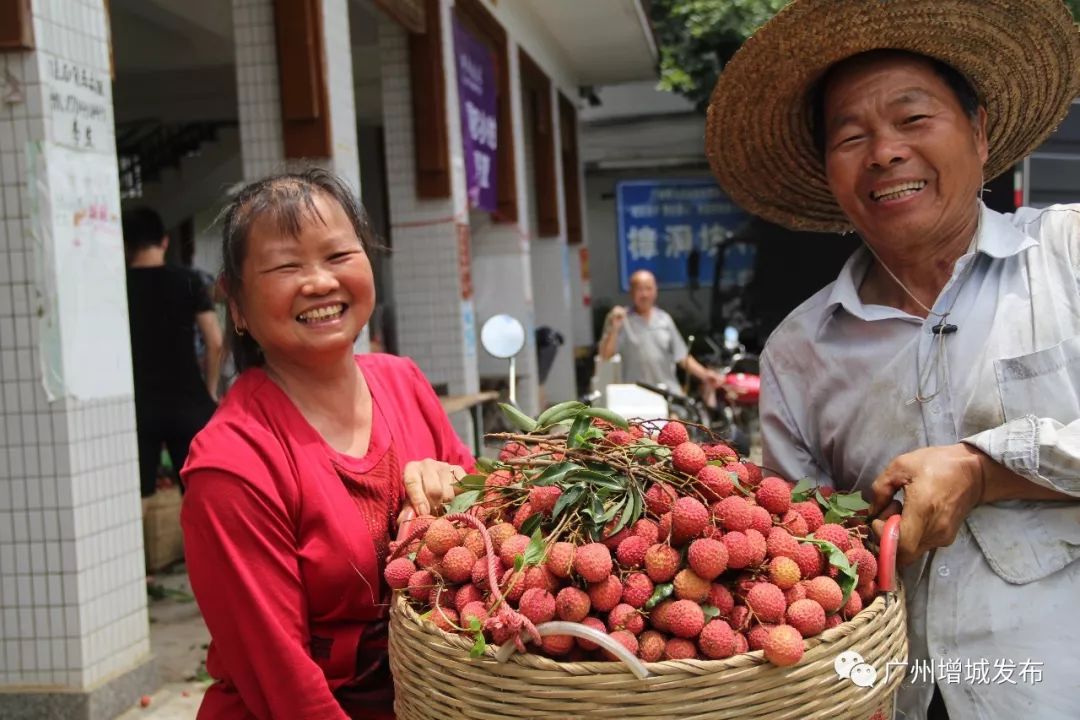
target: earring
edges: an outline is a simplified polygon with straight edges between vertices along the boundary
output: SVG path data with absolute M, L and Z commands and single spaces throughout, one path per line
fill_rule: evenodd
M 245 334 L 245 330 L 243 327 L 239 326 L 235 326 L 234 329 L 236 335 L 242 338 Z

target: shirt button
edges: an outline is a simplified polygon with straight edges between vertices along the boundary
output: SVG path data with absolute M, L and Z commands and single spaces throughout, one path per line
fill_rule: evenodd
M 938 573 L 940 577 L 948 577 L 950 573 L 950 569 L 946 566 L 942 566 L 938 568 Z
M 936 415 L 940 414 L 941 410 L 939 404 L 935 403 L 930 406 L 930 410 L 932 414 Z

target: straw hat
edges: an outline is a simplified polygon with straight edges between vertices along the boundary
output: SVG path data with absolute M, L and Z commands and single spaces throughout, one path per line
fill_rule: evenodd
M 955 68 L 969 80 L 988 112 L 989 158 L 984 169 L 987 181 L 1001 174 L 1041 144 L 1064 118 L 1073 99 L 1080 94 L 1080 31 L 1061 0 L 794 0 L 745 42 L 724 69 L 709 102 L 705 149 L 714 173 L 731 198 L 745 210 L 782 225 L 798 230 L 845 231 L 851 227 L 828 189 L 823 165 L 811 137 L 809 98 L 815 84 L 830 66 L 850 56 L 876 49 L 901 49 L 933 57 Z

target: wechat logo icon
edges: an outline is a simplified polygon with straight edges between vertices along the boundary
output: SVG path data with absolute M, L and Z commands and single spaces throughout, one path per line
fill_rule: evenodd
M 846 679 L 860 687 L 867 688 L 872 688 L 877 678 L 875 668 L 866 662 L 859 653 L 852 651 L 845 651 L 834 660 L 834 669 L 839 678 Z

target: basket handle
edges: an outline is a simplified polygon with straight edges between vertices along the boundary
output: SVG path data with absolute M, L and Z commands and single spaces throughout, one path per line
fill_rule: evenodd
M 890 592 L 896 591 L 896 564 L 897 550 L 900 534 L 901 514 L 896 514 L 886 519 L 879 545 L 878 576 L 878 590 Z
M 557 635 L 569 635 L 593 642 L 607 650 L 628 666 L 631 672 L 639 679 L 646 679 L 650 674 L 641 661 L 625 647 L 609 635 L 586 625 L 580 623 L 563 621 L 551 621 L 535 626 L 540 636 Z M 517 649 L 514 642 L 506 642 L 500 648 L 495 657 L 498 662 L 505 662 Z

